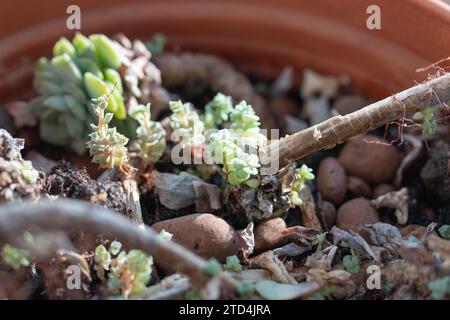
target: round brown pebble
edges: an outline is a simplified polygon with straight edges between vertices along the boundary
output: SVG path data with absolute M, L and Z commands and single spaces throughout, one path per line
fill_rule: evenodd
M 371 189 L 369 185 L 362 179 L 358 177 L 354 176 L 349 176 L 347 179 L 347 188 L 350 193 L 355 197 L 370 197 L 371 193 Z
M 348 229 L 352 227 L 364 226 L 366 224 L 372 224 L 376 223 L 380 221 L 380 217 L 377 210 L 372 206 L 369 200 L 361 197 L 359 198 L 353 199 L 343 204 L 339 209 L 337 213 L 336 225 L 342 229 Z
M 390 145 L 387 140 L 373 135 L 364 135 L 351 140 L 346 143 L 339 156 L 339 160 L 348 173 L 352 175 L 357 176 L 370 183 L 383 183 L 391 180 L 395 173 L 399 165 L 401 159 L 401 155 L 394 146 Z
M 152 226 L 158 232 L 164 230 L 174 235 L 172 240 L 206 259 L 213 257 L 217 258 L 219 261 L 224 262 L 227 256 L 236 255 L 241 247 L 241 241 L 237 232 L 224 220 L 214 215 L 205 213 L 199 213 L 162 221 L 157 223 Z
M 281 218 L 276 218 L 272 219 L 266 220 L 256 226 L 254 230 L 255 246 L 255 252 L 261 252 L 279 247 L 286 243 L 287 241 L 286 237 L 281 233 L 286 229 L 286 225 L 285 221 Z
M 359 95 L 353 94 L 351 95 L 344 95 L 336 98 L 336 99 L 332 106 L 340 115 L 345 115 L 354 112 L 367 105 L 367 100 L 363 97 Z
M 324 223 L 324 229 L 329 230 L 335 225 L 336 221 L 336 211 L 335 207 L 332 203 L 327 201 L 323 201 L 321 205 L 321 209 L 320 213 L 322 220 L 323 225 Z
M 340 204 L 343 200 L 345 196 L 346 192 L 346 175 L 345 170 L 336 158 L 331 157 L 327 157 L 321 161 L 317 173 L 317 184 L 318 188 L 322 195 L 324 199 L 329 201 L 335 204 Z
M 375 187 L 373 193 L 373 198 L 375 199 L 384 194 L 394 191 L 395 189 L 392 185 L 386 184 L 380 184 Z

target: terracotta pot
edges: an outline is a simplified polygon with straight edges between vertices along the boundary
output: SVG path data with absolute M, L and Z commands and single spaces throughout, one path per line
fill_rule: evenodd
M 284 65 L 292 65 L 298 69 L 309 67 L 325 73 L 349 75 L 356 87 L 374 98 L 381 98 L 411 85 L 414 80 L 421 81 L 425 75 L 415 73 L 416 69 L 447 56 L 450 51 L 450 11 L 448 6 L 437 0 L 349 0 L 345 1 L 325 0 L 303 1 L 295 0 L 172 0 L 160 1 L 78 0 L 82 15 L 82 33 L 100 32 L 110 34 L 121 31 L 133 38 L 149 39 L 154 32 L 162 32 L 167 36 L 171 47 L 178 46 L 185 50 L 216 53 L 227 58 L 241 69 L 263 76 L 274 76 Z M 3 71 L 0 77 L 0 102 L 23 97 L 30 93 L 32 62 L 39 56 L 49 54 L 54 41 L 61 36 L 74 34 L 66 28 L 66 8 L 75 2 L 70 0 L 16 0 L 0 2 L 0 61 Z M 377 4 L 381 9 L 381 30 L 368 30 L 366 26 L 367 6 Z

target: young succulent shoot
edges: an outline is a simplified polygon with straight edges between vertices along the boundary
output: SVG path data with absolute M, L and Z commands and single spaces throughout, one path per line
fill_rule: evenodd
M 205 107 L 205 111 L 202 118 L 206 128 L 210 129 L 211 128 L 215 128 L 221 124 L 229 119 L 229 115 L 233 108 L 232 100 L 230 96 L 227 96 L 219 92 Z
M 295 178 L 291 190 L 289 194 L 289 198 L 293 206 L 299 206 L 303 204 L 303 201 L 301 197 L 301 192 L 305 189 L 306 185 L 306 181 L 311 180 L 315 178 L 314 174 L 312 173 L 312 169 L 304 164 L 300 168 L 295 169 Z
M 0 128 L 0 171 L 1 175 L 0 192 L 0 203 L 16 201 L 22 198 L 37 200 L 40 196 L 42 187 L 39 178 L 40 173 L 33 166 L 31 161 L 22 159 L 21 151 L 24 147 L 24 140 L 14 138 L 5 130 Z
M 252 176 L 256 176 L 258 173 L 258 169 L 260 166 L 258 155 L 246 153 L 244 149 L 240 145 L 238 136 L 236 136 L 233 130 L 223 129 L 211 135 L 209 145 L 208 143 L 206 151 L 208 157 L 217 163 L 222 163 L 223 167 L 223 170 L 227 175 L 228 182 L 232 185 L 236 185 L 247 182 Z M 253 183 L 251 186 L 256 187 Z
M 183 103 L 179 100 L 177 101 L 171 101 L 169 104 L 172 114 L 170 117 L 170 123 L 173 133 L 172 140 L 177 143 L 181 143 L 182 147 L 196 147 L 200 146 L 204 143 L 205 139 L 203 134 L 204 130 L 204 124 L 201 120 L 197 112 L 195 111 L 190 103 Z
M 118 132 L 115 127 L 108 127 L 113 117 L 112 113 L 104 113 L 108 106 L 108 97 L 104 95 L 91 101 L 94 112 L 98 118 L 98 125 L 91 124 L 92 130 L 93 130 L 89 135 L 89 140 L 87 144 L 93 162 L 99 164 L 103 168 L 122 168 L 127 163 L 128 159 L 126 144 L 128 143 L 128 138 Z
M 153 258 L 147 255 L 143 252 L 139 250 L 130 250 L 128 253 L 120 249 L 123 247 L 119 241 L 113 241 L 108 249 L 103 245 L 97 246 L 95 250 L 95 263 L 94 268 L 97 272 L 97 274 L 101 280 L 106 279 L 107 287 L 115 294 L 120 294 L 126 298 L 136 296 L 142 294 L 150 280 L 153 266 Z
M 166 42 L 166 38 L 163 34 L 159 33 L 155 33 L 152 39 L 145 44 L 147 48 L 151 53 L 153 57 L 159 55 L 163 53 Z
M 434 118 L 434 108 L 432 107 L 428 107 L 421 111 L 417 112 L 413 115 L 413 119 L 416 120 L 420 120 L 424 123 L 422 125 L 423 127 L 423 133 L 426 134 L 433 134 L 436 132 L 437 124 L 435 119 Z
M 219 262 L 214 258 L 210 258 L 207 262 L 203 270 L 207 275 L 214 276 L 218 275 L 221 271 L 221 266 Z
M 137 105 L 130 107 L 129 114 L 131 117 L 138 121 L 139 126 L 136 130 L 137 137 L 137 141 L 136 141 L 139 153 L 139 157 L 149 164 L 156 163 L 161 157 L 166 147 L 166 138 L 165 140 L 166 132 L 160 123 L 151 120 L 150 104 L 145 105 Z
M 246 299 L 244 298 L 249 298 L 253 296 L 255 293 L 255 291 L 254 282 L 250 280 L 243 280 L 245 281 L 238 282 L 236 286 L 236 290 L 240 297 Z
M 224 265 L 224 270 L 238 272 L 242 271 L 242 266 L 240 263 L 239 258 L 235 255 L 231 256 L 229 256 L 226 258 L 226 262 Z
M 53 48 L 53 56 L 50 60 L 44 57 L 38 61 L 34 74 L 34 86 L 40 95 L 30 103 L 30 110 L 40 118 L 40 135 L 43 140 L 52 144 L 62 146 L 68 146 L 77 153 L 82 154 L 86 149 L 85 143 L 89 133 L 89 126 L 95 115 L 90 111 L 89 100 L 108 94 L 107 110 L 112 113 L 116 119 L 121 120 L 126 119 L 126 110 L 124 102 L 121 76 L 117 71 L 121 65 L 122 57 L 118 44 L 104 35 L 96 34 L 86 37 L 78 32 L 72 41 L 62 38 L 56 42 Z M 116 88 L 111 95 L 108 95 L 112 88 Z
M 251 105 L 247 104 L 246 101 L 241 101 L 230 113 L 231 129 L 239 129 L 243 130 L 259 128 L 260 126 L 260 120 Z
M 18 270 L 19 268 L 25 266 L 23 267 L 29 266 L 30 263 L 29 258 L 29 252 L 26 251 L 21 249 L 18 249 L 8 244 L 6 244 L 2 247 L 1 254 L 2 258 L 4 262 L 15 270 Z
M 231 105 L 231 98 L 219 93 L 209 104 L 211 116 L 209 118 L 214 119 L 213 123 L 217 125 L 225 120 L 230 120 L 230 129 L 222 129 L 215 133 L 211 134 L 209 142 L 206 149 L 206 156 L 216 163 L 223 165 L 223 170 L 227 175 L 228 182 L 232 185 L 236 185 L 244 183 L 253 188 L 255 188 L 259 185 L 259 181 L 257 177 L 260 166 L 259 158 L 256 152 L 258 148 L 267 144 L 267 137 L 260 132 L 260 122 L 252 107 L 244 101 L 241 102 L 233 108 Z M 206 115 L 204 119 L 209 119 Z

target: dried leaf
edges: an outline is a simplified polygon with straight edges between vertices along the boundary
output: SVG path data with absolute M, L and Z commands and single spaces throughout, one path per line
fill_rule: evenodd
M 396 209 L 395 213 L 397 220 L 399 224 L 406 224 L 408 217 L 408 199 L 409 201 L 408 192 L 408 188 L 402 188 L 402 189 L 384 194 L 373 200 L 370 202 L 378 208 L 383 207 L 387 207 Z
M 358 234 L 355 235 L 334 226 L 330 232 L 333 236 L 334 244 L 339 244 L 343 242 L 355 251 L 356 254 L 363 256 L 369 255 L 376 261 L 381 263 L 382 260 L 380 255 L 373 251 L 373 250 L 366 240 Z
M 297 283 L 295 279 L 291 276 L 282 262 L 274 255 L 273 251 L 267 251 L 249 260 L 251 267 L 263 268 L 267 270 L 271 273 L 273 279 L 278 282 L 283 283 L 289 283 L 293 284 Z
M 192 184 L 195 194 L 195 206 L 197 212 L 213 212 L 220 209 L 222 206 L 220 189 L 215 185 L 207 183 L 203 181 L 193 181 Z
M 312 268 L 322 269 L 323 270 L 330 271 L 332 268 L 332 264 L 337 252 L 338 247 L 335 245 L 333 245 L 321 250 L 316 251 L 313 255 L 309 256 L 308 257 L 306 263 L 305 261 L 305 266 Z
M 283 257 L 283 256 L 292 257 L 298 256 L 302 254 L 311 250 L 311 246 L 300 246 L 294 243 L 290 243 L 278 248 L 273 250 L 273 253 L 278 256 Z
M 245 260 L 253 253 L 255 245 L 254 230 L 254 226 L 253 222 L 250 222 L 245 229 L 239 231 L 238 233 L 241 239 L 242 247 L 240 254 L 243 259 Z

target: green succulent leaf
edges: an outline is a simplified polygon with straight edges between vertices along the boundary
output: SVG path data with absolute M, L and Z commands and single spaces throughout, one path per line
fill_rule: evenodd
M 442 237 L 446 239 L 450 239 L 450 225 L 442 225 L 438 230 L 438 231 L 441 236 Z
M 224 269 L 228 271 L 233 271 L 238 272 L 242 271 L 242 267 L 237 256 L 235 255 L 231 256 L 229 256 L 226 258 L 226 262 L 224 266 Z
M 1 254 L 5 263 L 12 267 L 12 268 L 16 270 L 23 266 L 27 266 L 30 264 L 29 257 L 29 252 L 28 252 L 24 250 L 18 249 L 8 244 L 5 244 L 2 248 Z
M 74 57 L 76 55 L 76 51 L 74 47 L 71 42 L 64 37 L 61 38 L 61 39 L 56 42 L 53 48 L 53 55 L 56 56 L 64 54 L 68 54 L 70 57 Z
M 295 169 L 295 178 L 291 190 L 289 194 L 289 198 L 291 202 L 291 204 L 295 206 L 299 206 L 303 204 L 302 196 L 302 192 L 306 186 L 306 181 L 311 180 L 315 178 L 314 174 L 312 173 L 312 169 L 304 164 L 300 168 Z
M 252 297 L 255 293 L 255 287 L 253 282 L 248 280 L 247 280 L 239 282 L 236 286 L 236 290 L 240 296 L 240 297 L 244 298 L 248 298 Z
M 98 57 L 103 67 L 108 68 L 118 69 L 121 64 L 121 56 L 114 42 L 104 35 L 98 34 L 94 34 L 89 37 L 89 39 L 93 44 Z
M 343 263 L 347 271 L 351 273 L 358 273 L 360 269 L 360 258 L 357 256 L 350 255 L 346 255 L 343 259 Z
M 246 101 L 242 101 L 231 111 L 230 115 L 231 125 L 231 129 L 240 129 L 245 130 L 255 128 L 259 128 L 260 124 L 260 120 L 253 109 L 251 105 L 247 104 Z
M 43 140 L 56 145 L 68 147 L 78 153 L 83 153 L 86 149 L 85 143 L 88 137 L 88 128 L 96 116 L 90 105 L 89 99 L 96 98 L 106 95 L 108 99 L 108 111 L 112 111 L 117 121 L 123 120 L 126 124 L 120 123 L 122 127 L 129 128 L 134 120 L 128 119 L 123 96 L 123 87 L 121 77 L 117 70 L 121 65 L 121 55 L 118 44 L 103 35 L 92 35 L 90 39 L 78 32 L 71 42 L 65 38 L 58 39 L 53 48 L 53 56 L 50 60 L 46 58 L 39 59 L 35 69 L 33 84 L 40 96 L 30 102 L 30 109 L 33 114 L 40 118 L 40 135 Z M 135 137 L 135 127 L 131 130 L 126 130 L 130 137 Z
M 150 164 L 155 163 L 160 159 L 166 147 L 166 132 L 160 123 L 151 120 L 150 104 L 146 105 L 137 105 L 130 107 L 129 114 L 131 117 L 138 121 L 139 126 L 136 130 L 137 144 L 140 158 Z
M 152 56 L 156 56 L 160 54 L 164 51 L 165 44 L 166 42 L 166 38 L 163 34 L 159 33 L 156 33 L 149 42 L 146 43 L 146 45 L 147 49 L 151 52 Z
M 219 262 L 214 258 L 210 258 L 207 262 L 205 267 L 203 271 L 207 274 L 211 276 L 214 276 L 218 274 L 221 270 L 221 266 Z
M 205 107 L 205 113 L 203 117 L 203 120 L 207 128 L 213 128 L 219 125 L 223 122 L 228 120 L 229 114 L 232 111 L 233 107 L 232 101 L 230 96 L 227 96 L 219 92 Z
M 428 287 L 431 292 L 431 295 L 434 300 L 440 300 L 444 299 L 447 295 L 450 295 L 450 276 L 444 276 L 446 277 L 439 278 L 435 280 L 428 283 Z

